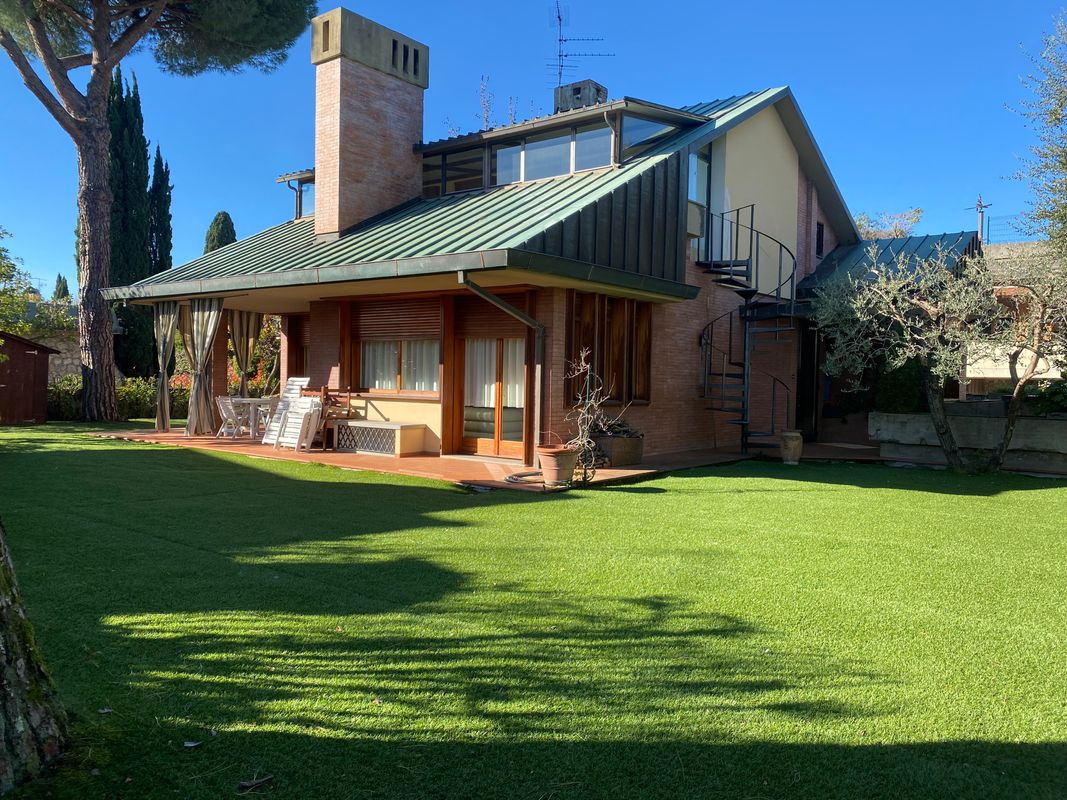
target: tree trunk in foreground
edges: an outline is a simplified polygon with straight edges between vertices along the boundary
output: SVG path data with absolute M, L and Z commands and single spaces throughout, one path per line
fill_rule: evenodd
M 114 348 L 110 307 L 101 295 L 101 290 L 110 285 L 110 220 L 112 204 L 109 170 L 109 146 L 110 132 L 105 118 L 91 120 L 77 145 L 79 172 L 78 206 L 80 225 L 79 256 L 79 337 L 83 383 L 83 417 L 87 420 L 113 420 L 117 418 L 114 366 Z
M 54 686 L 41 661 L 25 611 L 6 540 L 6 533 L 0 521 L 0 748 L 0 793 L 5 793 L 21 783 L 38 775 L 42 768 L 58 756 L 64 739 L 66 720 Z
M 924 366 L 922 370 L 922 383 L 927 399 L 931 418 L 950 469 L 959 472 L 966 472 L 970 471 L 957 442 L 948 420 L 944 402 L 944 393 L 942 388 Z

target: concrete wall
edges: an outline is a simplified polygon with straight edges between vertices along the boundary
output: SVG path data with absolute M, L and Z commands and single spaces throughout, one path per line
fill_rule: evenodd
M 880 454 L 886 458 L 935 464 L 946 464 L 930 414 L 889 414 L 872 411 L 869 416 L 869 435 L 881 443 Z M 1024 417 L 1018 419 L 1005 465 L 1017 469 L 1051 472 L 1067 472 L 1067 419 Z M 960 447 L 969 450 L 990 449 L 996 445 L 1003 433 L 1005 422 L 1004 416 L 984 416 L 955 414 L 950 406 L 949 424 Z

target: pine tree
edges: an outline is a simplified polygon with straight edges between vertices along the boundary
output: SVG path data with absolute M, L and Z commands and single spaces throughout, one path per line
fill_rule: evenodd
M 205 254 L 236 241 L 237 237 L 232 219 L 226 211 L 221 211 L 216 214 L 209 227 L 205 239 Z
M 120 71 L 117 67 L 111 87 L 109 122 L 111 131 L 110 180 L 113 197 L 110 234 L 111 242 L 111 285 L 126 285 L 134 283 L 151 274 L 148 175 L 148 144 L 145 138 L 139 91 L 135 77 L 131 86 L 124 84 Z M 115 359 L 117 368 L 127 376 L 145 377 L 153 373 L 154 355 L 151 311 L 145 307 L 127 306 L 116 309 L 116 314 L 123 331 L 115 340 Z
M 67 279 L 61 274 L 58 273 L 52 297 L 52 302 L 61 302 L 59 301 L 69 302 L 70 294 Z
M 157 144 L 153 165 L 152 179 L 149 191 L 149 246 L 151 275 L 172 268 L 172 229 L 171 200 L 173 187 L 170 183 L 169 165 L 162 159 L 160 149 Z
M 307 0 L 275 0 L 267 4 L 254 0 L 148 3 L 132 0 L 114 0 L 104 3 L 0 2 L 0 47 L 8 56 L 25 85 L 73 141 L 79 162 L 78 213 L 83 225 L 79 263 L 80 347 L 83 381 L 83 415 L 90 420 L 117 418 L 111 319 L 100 289 L 107 288 L 110 271 L 110 222 L 108 98 L 114 68 L 140 45 L 145 47 L 163 70 L 180 75 L 195 75 L 208 71 L 236 71 L 245 66 L 270 71 L 284 62 L 288 48 L 303 33 L 316 10 L 316 4 Z M 84 68 L 72 82 L 69 72 Z

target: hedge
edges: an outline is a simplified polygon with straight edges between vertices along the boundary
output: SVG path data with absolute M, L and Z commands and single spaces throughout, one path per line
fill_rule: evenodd
M 117 387 L 118 412 L 121 419 L 142 418 L 154 419 L 156 413 L 155 380 L 151 378 L 128 378 Z M 82 419 L 82 383 L 80 375 L 68 375 L 50 384 L 48 388 L 48 419 L 56 421 L 73 421 Z M 171 387 L 171 418 L 186 418 L 188 413 L 189 389 L 184 387 Z

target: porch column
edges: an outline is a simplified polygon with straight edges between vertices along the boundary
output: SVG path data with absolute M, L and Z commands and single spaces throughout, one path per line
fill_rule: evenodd
M 221 321 L 223 317 L 223 298 L 198 298 L 191 301 L 190 320 L 191 330 L 186 346 L 190 359 L 193 374 L 186 436 L 214 434 L 215 417 L 213 411 L 214 397 L 220 385 L 222 393 L 226 391 L 226 335 L 218 336 Z M 221 357 L 215 357 L 218 353 L 221 339 Z M 218 380 L 219 369 L 222 377 Z M 213 384 L 217 385 L 213 392 Z

